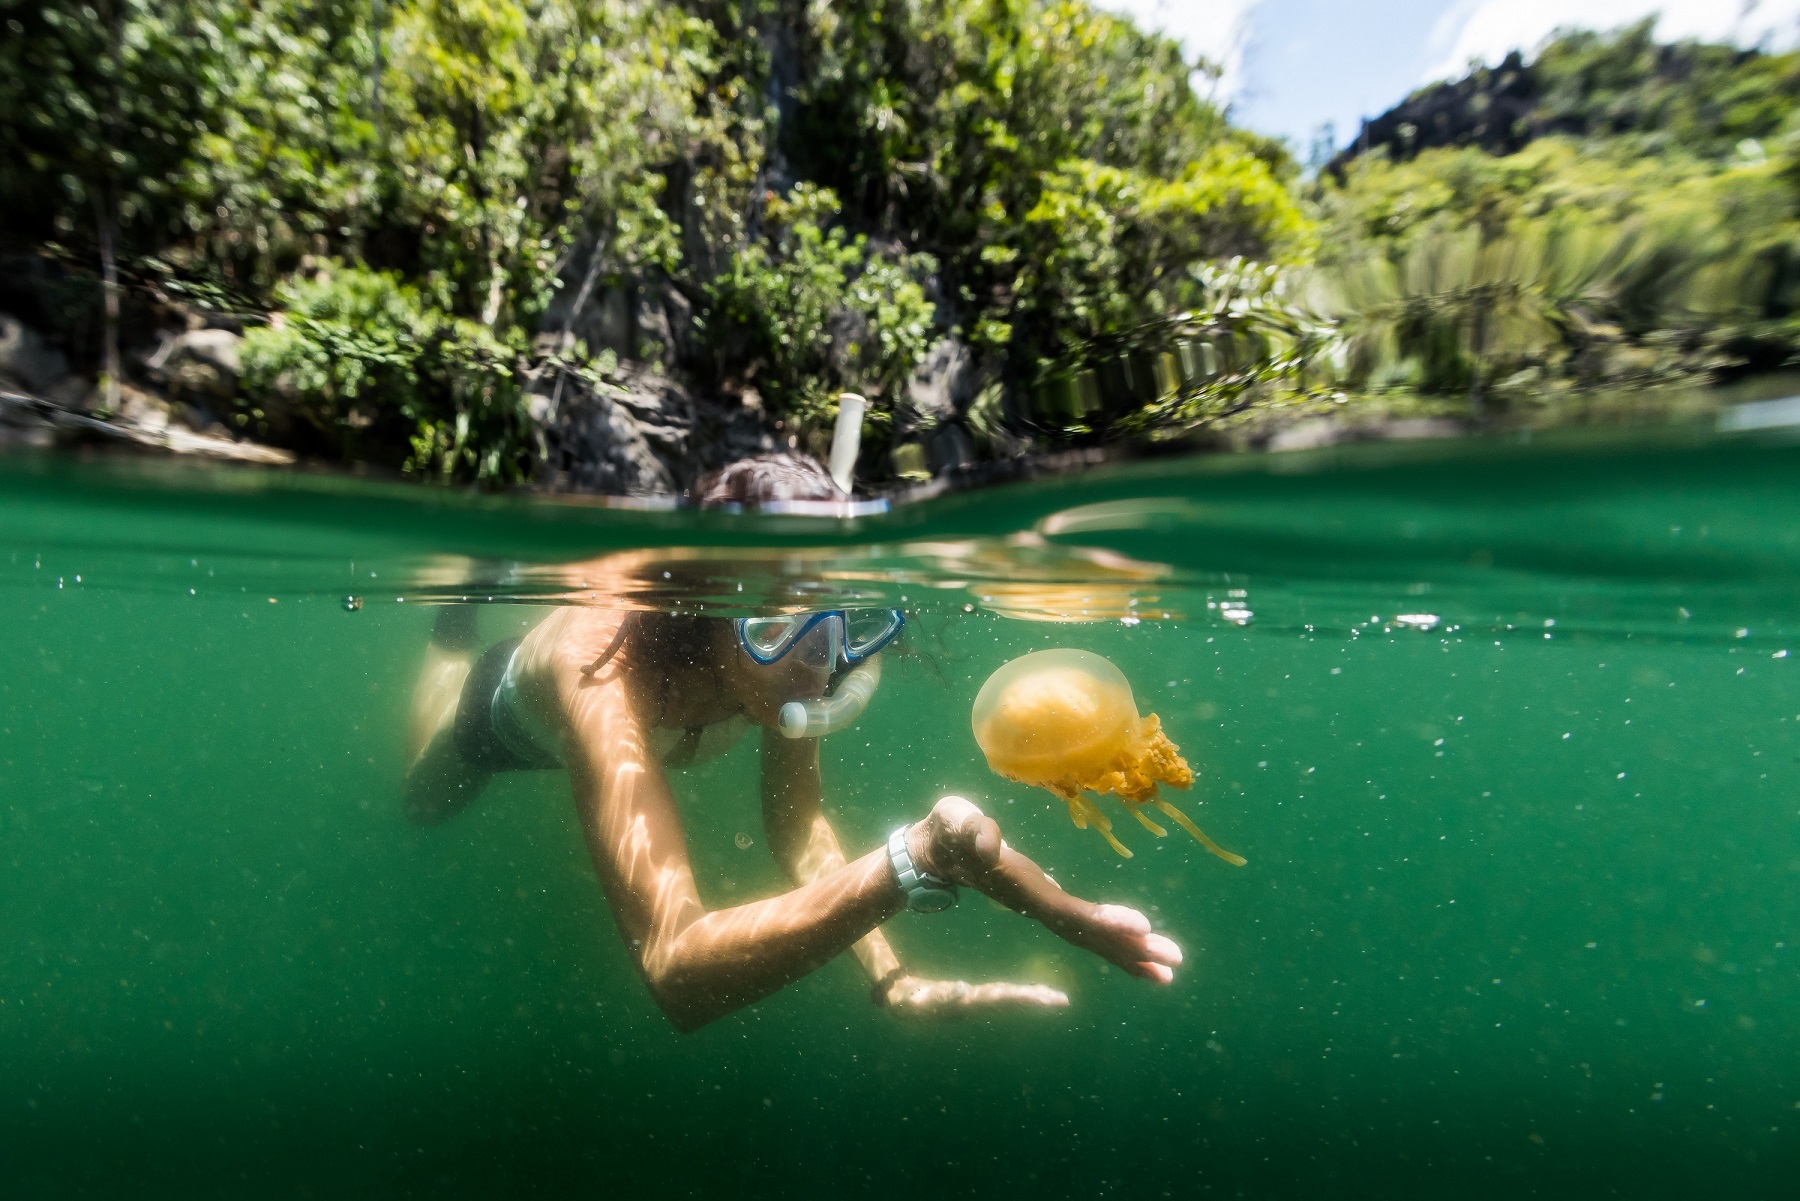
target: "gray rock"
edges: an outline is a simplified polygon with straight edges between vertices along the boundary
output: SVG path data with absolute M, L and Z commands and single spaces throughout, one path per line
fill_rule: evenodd
M 674 335 L 660 288 L 641 287 L 635 290 L 633 307 L 634 343 L 630 350 L 631 357 L 673 366 L 676 361 Z
M 1317 449 L 1334 445 L 1346 439 L 1348 431 L 1341 423 L 1330 417 L 1317 417 L 1303 420 L 1278 430 L 1267 440 L 1266 449 L 1275 452 L 1293 451 Z
M 88 444 L 101 444 L 136 450 L 171 453 L 274 466 L 291 465 L 296 459 L 289 451 L 228 437 L 197 433 L 168 422 L 168 410 L 160 399 L 128 386 L 122 390 L 123 414 L 113 418 L 99 417 L 67 408 L 45 397 L 15 391 L 0 384 L 0 446 L 42 448 Z
M 677 362 L 685 360 L 694 350 L 694 304 L 672 285 L 665 285 L 662 290 L 662 304 L 671 341 L 672 360 Z
M 546 483 L 578 491 L 618 495 L 670 494 L 679 490 L 679 465 L 686 454 L 693 425 L 692 405 L 678 385 L 645 371 L 627 370 L 614 387 L 598 389 L 565 372 L 555 371 L 533 383 L 529 409 L 542 428 L 546 453 L 540 475 Z
M 59 351 L 47 345 L 39 334 L 10 315 L 0 314 L 0 375 L 8 378 L 29 391 L 40 393 L 47 392 L 68 375 L 69 365 L 65 356 Z
M 935 474 L 970 469 L 978 461 L 975 447 L 969 434 L 958 424 L 944 424 L 926 433 L 923 441 L 927 468 Z
M 1375 431 L 1376 437 L 1386 440 L 1428 440 L 1460 437 L 1468 433 L 1470 429 L 1466 423 L 1448 418 L 1413 418 L 1386 421 L 1377 426 Z
M 967 346 L 954 338 L 945 338 L 934 345 L 912 374 L 896 408 L 895 432 L 897 445 L 918 444 L 925 469 L 936 474 L 968 468 L 977 461 L 976 446 L 960 420 L 994 374 L 978 362 Z
M 695 403 L 685 386 L 672 377 L 637 364 L 623 364 L 615 377 L 623 391 L 614 397 L 615 401 L 627 410 L 649 443 L 670 463 L 685 459 L 691 452 L 691 438 L 696 420 Z
M 965 411 L 981 389 L 985 375 L 966 345 L 952 338 L 945 338 L 933 346 L 908 380 L 904 408 L 910 408 L 921 428 L 951 419 Z
M 227 401 L 235 396 L 242 369 L 240 353 L 243 337 L 223 329 L 199 329 L 178 333 L 166 333 L 158 350 L 144 362 L 145 371 L 153 378 L 164 383 L 171 400 L 193 397 Z
M 1319 449 L 1345 443 L 1418 440 L 1459 437 L 1470 431 L 1465 423 L 1445 418 L 1390 419 L 1359 423 L 1351 423 L 1332 416 L 1309 417 L 1277 430 L 1263 442 L 1264 449 L 1277 452 Z

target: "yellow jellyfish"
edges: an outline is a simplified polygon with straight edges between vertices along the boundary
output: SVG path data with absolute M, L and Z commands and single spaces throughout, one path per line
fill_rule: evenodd
M 1158 794 L 1159 783 L 1188 788 L 1195 774 L 1163 731 L 1157 714 L 1140 718 L 1129 682 L 1115 665 L 1100 655 L 1076 649 L 1056 649 L 1031 653 L 1008 662 L 992 674 L 978 694 L 972 710 L 973 733 L 993 770 L 1013 780 L 1044 788 L 1064 800 L 1078 829 L 1092 825 L 1122 857 L 1133 855 L 1112 833 L 1112 823 L 1083 792 L 1114 793 L 1140 823 L 1160 838 L 1168 832 L 1143 813 L 1145 805 L 1159 809 L 1218 857 L 1240 867 L 1246 860 L 1218 846 L 1187 817 Z

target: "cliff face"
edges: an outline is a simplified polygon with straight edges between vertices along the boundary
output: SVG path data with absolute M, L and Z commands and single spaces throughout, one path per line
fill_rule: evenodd
M 1459 81 L 1429 85 L 1374 119 L 1364 121 L 1356 138 L 1329 162 L 1326 169 L 1341 178 L 1344 168 L 1354 159 L 1376 149 L 1384 149 L 1393 161 L 1402 161 L 1430 148 L 1475 146 L 1494 154 L 1512 154 L 1542 132 L 1535 119 L 1540 97 L 1533 68 L 1515 50 L 1495 68 L 1479 68 Z
M 1514 153 L 1535 138 L 1551 134 L 1605 138 L 1637 136 L 1652 153 L 1672 147 L 1706 156 L 1729 154 L 1744 140 L 1779 134 L 1788 112 L 1800 101 L 1800 53 L 1772 54 L 1720 44 L 1656 41 L 1653 19 L 1609 32 L 1568 31 L 1548 43 L 1529 62 L 1516 50 L 1495 67 L 1476 67 L 1460 80 L 1426 86 L 1378 117 L 1364 122 L 1357 136 L 1326 167 L 1338 179 L 1350 161 L 1379 148 L 1394 162 L 1403 162 L 1426 150 L 1444 147 L 1476 147 L 1499 156 Z

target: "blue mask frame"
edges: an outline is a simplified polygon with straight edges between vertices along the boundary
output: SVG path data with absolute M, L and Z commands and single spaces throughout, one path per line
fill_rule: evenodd
M 821 624 L 836 620 L 834 661 L 839 655 L 851 665 L 858 664 L 878 653 L 895 639 L 905 627 L 905 616 L 899 609 L 858 611 L 884 613 L 888 619 L 884 629 L 876 636 L 852 643 L 850 617 L 846 610 L 838 609 L 782 618 L 738 618 L 734 624 L 740 646 L 753 661 L 765 666 L 780 661 Z M 748 633 L 751 622 L 790 621 L 792 625 L 772 644 L 759 645 Z

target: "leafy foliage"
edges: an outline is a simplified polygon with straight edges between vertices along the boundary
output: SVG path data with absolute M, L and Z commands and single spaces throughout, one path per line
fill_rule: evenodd
M 1344 365 L 1341 328 L 1296 292 L 1304 277 L 1289 268 L 1240 259 L 1196 268 L 1190 282 L 1201 303 L 1196 308 L 1069 347 L 1061 361 L 1048 365 L 1041 381 L 1028 393 L 1030 416 L 1038 423 L 1075 436 L 1101 431 L 1168 439 L 1234 416 L 1262 401 L 1335 395 L 1335 383 Z
M 1770 55 L 1719 44 L 1696 43 L 1658 44 L 1652 18 L 1611 33 L 1572 31 L 1550 42 L 1532 64 L 1540 97 L 1536 121 L 1543 130 L 1595 137 L 1627 138 L 1639 152 L 1677 151 L 1711 157 L 1731 154 L 1742 140 L 1768 138 L 1782 133 L 1800 96 L 1800 52 Z
M 777 408 L 813 425 L 835 413 L 835 394 L 846 387 L 875 397 L 893 394 L 928 349 L 933 310 L 916 278 L 928 275 L 934 264 L 925 255 L 890 258 L 870 248 L 866 236 L 850 237 L 842 226 L 825 227 L 840 209 L 836 196 L 828 190 L 801 184 L 786 199 L 770 197 L 765 212 L 766 237 L 743 247 L 709 286 L 708 334 L 723 363 L 744 363 L 744 376 L 766 392 Z
M 1696 44 L 1658 46 L 1647 23 L 1611 34 L 1570 33 L 1550 43 L 1527 69 L 1538 95 L 1533 127 L 1565 132 L 1539 137 L 1513 154 L 1495 155 L 1471 146 L 1430 148 L 1395 161 L 1384 151 L 1361 156 L 1315 186 L 1311 200 L 1320 225 L 1316 302 L 1344 322 L 1348 388 L 1369 392 L 1412 391 L 1465 398 L 1481 411 L 1550 403 L 1573 388 L 1710 375 L 1777 365 L 1800 357 L 1800 281 L 1795 270 L 1800 233 L 1786 141 L 1760 143 L 1792 124 L 1800 59 Z
M 442 479 L 467 478 L 507 482 L 523 478 L 534 446 L 512 370 L 517 355 L 478 323 L 437 312 L 394 275 L 333 264 L 313 277 L 285 281 L 276 292 L 284 313 L 278 324 L 251 330 L 244 346 L 245 379 L 266 404 L 288 405 L 342 457 L 383 461 L 404 447 L 404 457 L 396 464 L 411 473 Z
M 756 0 L 169 0 L 41 1 L 16 7 L 0 56 L 0 196 L 27 216 L 10 236 L 74 265 L 100 257 L 108 280 L 154 279 L 160 297 L 230 298 L 230 318 L 252 326 L 240 416 L 244 427 L 281 437 L 277 412 L 295 415 L 326 452 L 396 464 L 430 477 L 505 480 L 529 473 L 534 452 L 520 393 L 549 354 L 577 367 L 606 351 L 650 356 L 730 395 L 751 388 L 804 434 L 828 419 L 838 389 L 869 395 L 878 427 L 931 343 L 948 333 L 971 343 L 1003 394 L 1028 385 L 1075 347 L 1196 307 L 1208 293 L 1197 271 L 1235 256 L 1292 262 L 1308 253 L 1309 227 L 1292 194 L 1293 163 L 1282 146 L 1236 129 L 1191 86 L 1196 69 L 1175 43 L 1076 0 Z M 668 331 L 607 346 L 579 344 L 572 314 L 602 297 L 621 297 Z
M 1286 189 L 1293 165 L 1284 149 L 1233 129 L 1189 84 L 1194 69 L 1176 44 L 1081 3 L 1020 0 L 857 0 L 817 10 L 808 31 L 817 72 L 806 87 L 792 152 L 803 167 L 837 189 L 863 219 L 935 256 L 942 266 L 943 322 L 1006 356 L 1016 374 L 1029 378 L 1070 339 L 1129 328 L 1186 303 L 1182 274 L 1191 264 L 1240 254 L 1270 255 L 1299 249 L 1305 224 Z

